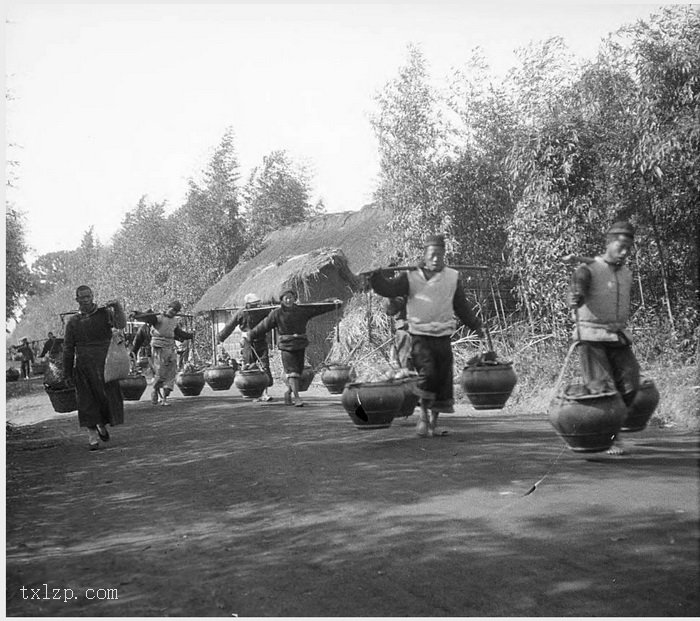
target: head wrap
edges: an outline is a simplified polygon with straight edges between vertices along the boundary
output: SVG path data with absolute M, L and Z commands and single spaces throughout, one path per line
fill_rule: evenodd
M 285 288 L 281 293 L 280 296 L 280 300 L 287 294 L 291 294 L 296 300 L 297 296 L 296 293 L 293 289 L 289 288 Z
M 427 237 L 424 243 L 424 248 L 431 246 L 437 246 L 445 248 L 445 239 L 443 235 L 432 235 Z
M 177 313 L 179 313 L 182 308 L 182 303 L 178 300 L 174 300 L 169 303 L 168 308 L 172 308 Z
M 631 239 L 634 239 L 634 227 L 629 223 L 625 221 L 619 221 L 615 222 L 607 232 L 607 235 L 623 235 L 627 236 Z
M 261 299 L 254 293 L 249 293 L 244 296 L 244 302 L 247 304 L 252 304 L 261 302 Z

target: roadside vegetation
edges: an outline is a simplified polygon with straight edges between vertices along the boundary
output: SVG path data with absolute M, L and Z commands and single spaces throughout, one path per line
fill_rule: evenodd
M 700 197 L 700 13 L 695 6 L 673 5 L 609 35 L 592 61 L 578 60 L 557 36 L 518 51 L 518 62 L 505 76 L 494 76 L 479 49 L 446 76 L 433 76 L 420 48 L 410 44 L 404 65 L 376 96 L 370 120 L 381 158 L 375 204 L 391 211 L 393 222 L 385 242 L 398 265 L 417 261 L 426 234 L 442 231 L 448 238 L 448 264 L 485 265 L 489 271 L 470 276 L 466 287 L 489 323 L 498 357 L 513 361 L 520 380 L 508 406 L 529 412 L 542 412 L 568 350 L 573 325 L 564 298 L 572 268 L 561 260 L 569 253 L 592 256 L 602 251 L 604 231 L 614 220 L 627 219 L 636 227 L 635 251 L 630 262 L 635 278 L 632 326 L 635 350 L 646 376 L 655 381 L 662 397 L 655 419 L 660 424 L 699 428 L 698 325 L 698 207 Z M 127 215 L 109 244 L 101 244 L 88 229 L 78 249 L 44 255 L 27 268 L 21 214 L 8 205 L 8 271 L 13 264 L 17 278 L 7 279 L 7 320 L 18 313 L 20 334 L 42 335 L 55 326 L 57 314 L 73 307 L 74 284 L 89 281 L 102 299 L 117 297 L 125 300 L 127 309 L 159 308 L 176 296 L 188 307 L 240 261 L 255 255 L 268 232 L 308 219 L 323 211 L 323 203 L 310 203 L 310 176 L 282 151 L 272 152 L 242 184 L 233 129 L 228 129 L 206 168 L 192 179 L 187 201 L 172 212 L 145 197 Z M 359 290 L 346 308 L 332 359 L 351 358 L 368 379 L 388 365 L 384 344 L 390 336 L 390 324 L 377 302 Z M 468 335 L 456 335 L 457 369 L 483 346 Z M 208 338 L 197 344 L 205 359 Z

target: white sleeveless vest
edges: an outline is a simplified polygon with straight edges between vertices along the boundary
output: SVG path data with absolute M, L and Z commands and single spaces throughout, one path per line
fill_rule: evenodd
M 409 292 L 406 308 L 407 319 L 410 334 L 424 335 L 437 337 L 451 335 L 456 328 L 457 323 L 454 315 L 453 302 L 454 296 L 458 283 L 459 273 L 455 270 L 446 267 L 427 281 L 421 268 L 408 272 Z
M 156 326 L 151 328 L 151 333 L 152 337 L 151 341 L 151 345 L 157 347 L 167 347 L 174 346 L 174 331 L 178 324 L 178 318 L 174 317 L 171 318 L 161 314 L 158 319 Z

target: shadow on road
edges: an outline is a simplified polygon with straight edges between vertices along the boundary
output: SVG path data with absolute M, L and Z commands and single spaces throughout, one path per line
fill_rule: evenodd
M 417 439 L 409 422 L 397 421 L 388 430 L 357 431 L 334 397 L 310 397 L 306 408 L 287 408 L 277 402 L 256 404 L 228 394 L 174 400 L 171 408 L 155 408 L 144 402 L 127 404 L 127 424 L 114 429 L 108 448 L 90 454 L 75 421 L 52 421 L 7 438 L 7 615 L 98 616 L 230 615 L 263 616 L 690 616 L 698 614 L 698 448 L 695 436 L 651 430 L 627 436 L 631 454 L 617 459 L 602 454 L 582 455 L 566 450 L 545 419 L 474 413 L 465 407 L 443 421 L 452 434 L 440 439 Z M 69 602 L 24 598 L 21 587 L 72 588 L 79 597 Z M 79 596 L 88 588 L 118 589 L 118 599 L 98 601 Z

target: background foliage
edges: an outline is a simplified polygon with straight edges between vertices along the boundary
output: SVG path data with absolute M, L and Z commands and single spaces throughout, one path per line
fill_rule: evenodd
M 448 262 L 489 265 L 495 281 L 511 292 L 519 334 L 526 325 L 528 338 L 553 337 L 545 343 L 559 348 L 569 335 L 569 320 L 564 296 L 571 270 L 560 261 L 569 252 L 593 255 L 603 250 L 604 230 L 617 218 L 627 218 L 637 227 L 636 252 L 630 263 L 636 278 L 634 329 L 650 337 L 640 347 L 651 355 L 662 343 L 687 360 L 696 353 L 698 318 L 698 205 L 700 182 L 700 21 L 696 6 L 667 6 L 651 18 L 623 28 L 601 43 L 597 57 L 585 63 L 573 57 L 560 37 L 534 43 L 518 52 L 518 63 L 503 77 L 493 75 L 479 50 L 441 81 L 434 78 L 419 47 L 410 45 L 404 65 L 377 95 L 372 119 L 381 161 L 376 201 L 394 213 L 392 235 L 386 238 L 399 263 L 417 260 L 423 238 L 436 230 L 449 235 Z M 320 207 L 309 204 L 309 174 L 283 151 L 273 151 L 255 168 L 242 188 L 234 131 L 228 128 L 204 169 L 191 179 L 186 202 L 174 210 L 143 197 L 127 215 L 108 245 L 99 245 L 89 229 L 78 249 L 40 256 L 28 274 L 22 262 L 26 250 L 20 215 L 6 209 L 8 252 L 7 317 L 24 304 L 19 330 L 36 337 L 55 327 L 58 312 L 74 307 L 73 288 L 83 282 L 93 285 L 100 299 L 122 297 L 129 309 L 162 308 L 173 296 L 182 300 L 186 309 L 240 260 L 254 255 L 265 233 L 312 216 Z M 519 351 L 516 336 L 502 341 L 509 351 Z
M 564 295 L 572 269 L 560 260 L 568 253 L 595 255 L 604 250 L 604 232 L 615 219 L 628 219 L 637 227 L 636 255 L 631 262 L 637 282 L 635 306 L 642 310 L 638 323 L 668 332 L 669 343 L 694 354 L 692 344 L 697 342 L 699 141 L 700 122 L 700 18 L 696 7 L 669 6 L 650 19 L 623 28 L 604 41 L 595 60 L 585 63 L 575 60 L 560 37 L 538 42 L 518 51 L 518 62 L 502 80 L 491 76 L 478 50 L 466 65 L 450 74 L 442 90 L 430 86 L 428 68 L 419 48 L 409 47 L 407 63 L 377 97 L 378 112 L 372 117 L 381 155 L 381 178 L 376 200 L 393 211 L 400 229 L 396 257 L 418 259 L 422 239 L 438 230 L 449 235 L 448 262 L 488 264 L 498 280 L 510 284 L 532 332 L 566 337 L 568 316 Z

